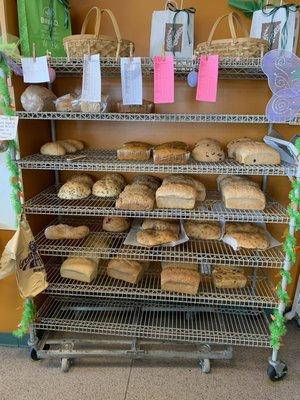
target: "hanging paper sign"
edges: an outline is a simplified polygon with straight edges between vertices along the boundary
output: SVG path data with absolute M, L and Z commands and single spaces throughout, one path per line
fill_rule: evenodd
M 41 56 L 43 57 L 29 58 L 22 58 L 21 60 L 23 72 L 23 78 L 25 83 L 41 83 L 50 82 L 49 70 L 48 65 L 47 56 Z
M 135 57 L 133 58 L 121 58 L 121 70 L 122 92 L 123 105 L 143 105 L 143 84 L 142 80 L 141 57 Z
M 17 136 L 17 132 L 19 117 L 15 116 L 8 116 L 0 115 L 0 140 L 15 140 Z
M 196 100 L 206 102 L 216 102 L 217 95 L 218 81 L 218 75 L 219 55 L 205 55 L 200 57 L 199 63 L 198 80 Z
M 155 56 L 154 59 L 154 103 L 159 104 L 170 103 L 174 103 L 174 60 L 173 56 L 165 56 L 167 57 Z
M 101 90 L 102 92 L 101 83 L 101 76 L 100 57 L 99 53 L 94 55 L 84 55 L 83 75 L 82 88 L 82 93 L 81 100 L 88 102 L 101 102 Z

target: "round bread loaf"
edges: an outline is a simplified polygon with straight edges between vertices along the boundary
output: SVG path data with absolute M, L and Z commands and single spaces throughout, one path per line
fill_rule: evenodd
M 118 197 L 122 191 L 122 187 L 121 186 L 116 180 L 102 179 L 96 182 L 93 186 L 92 192 L 94 196 L 105 198 Z
M 77 150 L 77 148 L 67 141 L 61 140 L 63 141 L 57 141 L 56 143 L 60 144 L 65 150 L 67 154 L 71 154 L 76 152 Z
M 73 200 L 78 199 L 82 199 L 87 197 L 91 194 L 91 190 L 89 186 L 83 183 L 75 182 L 66 182 L 60 189 L 58 193 L 58 197 L 62 199 Z
M 36 85 L 29 85 L 26 89 L 21 96 L 21 103 L 25 111 L 30 112 L 55 111 L 55 102 L 57 98 L 52 91 L 42 86 Z
M 79 173 L 71 176 L 68 180 L 70 182 L 74 182 L 83 183 L 87 185 L 91 188 L 93 187 L 94 183 L 93 179 L 89 174 Z
M 76 147 L 77 150 L 83 150 L 84 148 L 84 143 L 81 141 L 73 139 L 66 139 L 65 142 L 67 142 L 71 144 L 72 146 Z
M 221 145 L 217 140 L 213 139 L 206 138 L 201 140 L 195 145 L 195 146 L 192 152 L 192 155 L 195 160 L 201 162 L 220 162 L 224 160 L 225 158 L 225 153 Z
M 106 173 L 106 174 L 102 176 L 101 180 L 113 180 L 117 182 L 121 187 L 123 190 L 126 185 L 126 181 L 123 175 L 116 173 Z
M 131 225 L 131 221 L 129 218 L 117 217 L 105 217 L 103 220 L 102 230 L 109 232 L 116 232 L 116 233 L 128 231 Z
M 241 138 L 234 139 L 227 144 L 228 157 L 231 158 L 235 158 L 235 154 L 236 148 L 240 143 L 245 142 L 252 142 L 252 139 L 245 137 Z
M 42 155 L 57 156 L 61 156 L 66 155 L 66 151 L 64 147 L 61 145 L 55 142 L 51 142 L 45 144 L 41 147 L 40 152 Z

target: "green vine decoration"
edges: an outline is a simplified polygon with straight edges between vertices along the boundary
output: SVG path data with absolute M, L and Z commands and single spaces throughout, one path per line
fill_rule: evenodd
M 13 335 L 18 338 L 21 338 L 27 334 L 30 326 L 35 319 L 36 317 L 36 308 L 34 303 L 32 299 L 27 299 L 24 301 L 23 308 L 22 319 L 19 325 L 18 329 L 13 332 Z
M 296 250 L 297 250 L 295 237 L 289 232 L 288 232 L 284 241 L 283 250 L 284 248 L 285 255 L 289 265 L 289 269 L 282 268 L 280 272 L 282 279 L 285 279 L 287 284 L 292 283 L 292 277 L 289 270 L 292 268 L 296 261 Z M 277 309 L 273 314 L 273 321 L 270 326 L 270 343 L 273 349 L 277 350 L 280 348 L 282 339 L 286 333 L 285 318 Z M 295 179 L 292 183 L 292 187 L 289 196 L 291 202 L 288 208 L 288 215 L 294 224 L 295 232 L 300 231 L 300 215 L 299 211 L 300 199 L 300 183 Z M 277 294 L 280 302 L 287 306 L 290 299 L 286 290 L 280 285 L 277 289 Z M 300 139 L 297 139 L 296 144 L 298 155 L 298 160 L 300 156 Z

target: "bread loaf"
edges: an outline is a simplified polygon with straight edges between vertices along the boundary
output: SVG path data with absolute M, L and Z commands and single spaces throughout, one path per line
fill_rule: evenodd
M 128 185 L 120 195 L 116 202 L 116 208 L 126 210 L 153 210 L 155 201 L 155 195 L 153 191 L 146 186 Z
M 56 111 L 61 112 L 79 112 L 80 110 L 80 106 L 77 95 L 75 94 L 66 94 L 66 95 L 59 97 L 55 102 Z
M 104 180 L 109 180 L 109 181 L 113 180 L 117 182 L 123 190 L 124 189 L 126 185 L 126 181 L 122 174 L 116 173 L 105 173 L 101 178 L 102 182 Z
M 195 146 L 192 152 L 192 156 L 196 161 L 203 162 L 220 162 L 224 160 L 225 158 L 225 153 L 222 148 L 220 142 L 214 139 L 205 138 L 205 139 L 200 140 Z
M 87 185 L 91 188 L 93 187 L 94 183 L 93 179 L 90 174 L 78 173 L 73 175 L 68 179 L 68 182 L 74 182 L 83 183 Z
M 266 199 L 264 194 L 259 188 L 255 186 L 251 183 L 249 184 L 243 180 L 232 183 L 224 185 L 221 189 L 222 199 L 226 208 L 234 209 L 257 210 L 264 210 L 266 205 Z
M 72 139 L 66 139 L 65 142 L 67 142 L 74 146 L 78 150 L 83 150 L 84 148 L 85 147 L 83 142 L 78 140 Z
M 77 148 L 69 142 L 67 141 L 62 140 L 60 141 L 55 142 L 62 146 L 65 150 L 67 154 L 71 154 L 76 152 L 77 150 Z
M 240 143 L 245 142 L 252 142 L 252 139 L 245 137 L 244 138 L 240 138 L 234 139 L 227 144 L 228 157 L 231 158 L 235 158 L 235 152 L 236 148 Z
M 88 113 L 101 113 L 105 111 L 105 108 L 103 103 L 101 102 L 97 102 L 81 101 L 80 104 L 80 108 L 81 112 Z
M 88 227 L 86 226 L 81 226 L 75 227 L 63 224 L 58 224 L 60 225 L 55 225 L 47 227 L 44 232 L 47 239 L 52 240 L 70 239 L 72 240 L 85 238 L 89 233 L 90 231 Z
M 265 250 L 269 247 L 269 244 L 265 229 L 261 227 L 254 224 L 248 223 L 227 223 L 225 227 L 225 236 L 226 236 L 236 241 L 237 247 L 240 248 L 250 249 Z
M 160 208 L 183 209 L 194 209 L 197 195 L 197 192 L 195 188 L 189 185 L 185 184 L 165 184 L 158 189 L 156 193 L 156 199 L 157 207 Z
M 129 218 L 117 217 L 105 217 L 103 220 L 102 230 L 109 232 L 117 232 L 115 233 L 121 232 L 125 232 L 129 230 L 131 225 L 131 221 Z
M 217 179 L 217 185 L 219 190 L 222 190 L 223 187 L 229 184 L 229 185 L 234 183 L 237 182 L 242 182 L 245 184 L 253 186 L 259 188 L 259 185 L 255 182 L 247 178 L 239 176 L 224 175 L 220 175 Z
M 141 185 L 145 185 L 147 186 L 154 191 L 155 191 L 159 188 L 161 184 L 161 180 L 157 177 L 149 175 L 138 175 L 133 178 L 132 185 L 137 185 L 135 184 Z
M 179 240 L 179 233 L 177 233 L 171 230 L 162 230 L 149 229 L 145 230 L 142 230 L 137 233 L 137 241 L 140 245 L 148 247 L 158 246 L 159 245 L 168 244 Z
M 62 199 L 70 200 L 81 199 L 88 197 L 91 193 L 91 190 L 89 186 L 83 183 L 75 182 L 66 182 L 60 189 L 58 193 L 58 197 Z
M 145 271 L 148 268 L 149 264 L 148 262 L 141 262 L 129 260 L 119 259 L 113 259 L 109 261 L 107 268 L 107 275 L 113 278 L 121 280 L 130 283 L 135 284 L 139 282 L 143 275 Z
M 42 86 L 30 85 L 26 89 L 21 96 L 21 102 L 23 107 L 25 111 L 30 112 L 55 111 L 55 103 L 54 103 L 57 98 L 52 91 Z
M 161 273 L 161 289 L 167 291 L 195 295 L 197 294 L 200 282 L 200 273 L 197 271 L 189 268 L 175 267 L 171 267 L 167 268 L 164 268 Z
M 221 289 L 234 289 L 243 288 L 246 286 L 247 280 L 246 276 L 244 275 L 244 271 L 242 268 L 228 267 L 222 267 L 218 266 L 214 268 L 212 274 L 215 287 Z
M 94 196 L 105 198 L 118 197 L 122 191 L 122 188 L 117 181 L 114 180 L 102 179 L 96 182 L 93 186 L 92 192 Z
M 180 142 L 169 142 L 158 145 L 154 148 L 153 155 L 153 159 L 155 164 L 187 164 L 190 156 L 190 152 L 187 144 Z
M 117 150 L 117 156 L 118 160 L 129 160 L 146 161 L 150 159 L 152 145 L 148 144 L 149 143 L 141 142 L 134 141 L 132 142 L 128 142 L 123 144 L 121 148 Z
M 40 152 L 42 155 L 57 156 L 62 156 L 66 155 L 66 151 L 65 149 L 62 145 L 55 142 L 50 142 L 45 144 L 41 147 Z
M 201 202 L 205 200 L 206 196 L 206 189 L 204 185 L 196 179 L 194 177 L 185 175 L 170 175 L 163 179 L 162 185 L 173 184 L 186 184 L 195 188 L 197 192 L 196 200 Z
M 244 141 L 235 146 L 235 158 L 239 163 L 247 165 L 278 165 L 281 161 L 279 152 L 273 148 L 262 142 L 246 142 Z
M 142 224 L 142 229 L 144 230 L 148 230 L 148 229 L 152 230 L 156 230 L 160 231 L 169 230 L 177 234 L 179 234 L 180 230 L 179 222 L 168 220 L 149 219 L 145 219 Z
M 69 258 L 65 261 L 63 263 L 60 270 L 60 273 L 62 277 L 76 280 L 84 282 L 89 283 L 96 278 L 98 271 L 98 266 L 96 261 L 90 259 L 84 258 L 75 257 L 73 258 Z
M 192 263 L 173 262 L 161 262 L 162 271 L 163 270 L 169 268 L 180 268 L 190 270 L 199 271 L 199 269 L 198 264 Z
M 217 222 L 211 222 L 191 221 L 187 221 L 184 223 L 184 227 L 187 235 L 190 239 L 205 240 L 219 240 L 221 236 L 221 228 L 219 223 Z

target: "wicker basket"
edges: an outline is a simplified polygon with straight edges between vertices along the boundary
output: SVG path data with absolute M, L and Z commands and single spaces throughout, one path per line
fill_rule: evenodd
M 63 39 L 64 46 L 67 54 L 68 59 L 79 59 L 83 58 L 84 54 L 101 54 L 102 57 L 128 57 L 134 49 L 133 42 L 121 38 L 120 30 L 114 15 L 110 9 L 100 9 L 97 7 L 92 7 L 86 16 L 82 26 L 81 35 L 76 35 L 68 36 Z M 101 17 L 104 12 L 110 17 L 115 33 L 115 37 L 110 36 L 100 35 L 101 21 Z M 91 17 L 93 13 L 96 13 L 95 29 L 94 34 L 86 34 L 86 29 Z
M 132 113 L 147 114 L 154 113 L 155 111 L 155 106 L 153 102 L 145 100 L 143 100 L 143 104 L 141 105 L 123 105 L 122 102 L 117 102 L 117 109 L 119 113 Z
M 207 42 L 204 42 L 197 45 L 195 52 L 196 55 L 207 54 L 217 54 L 223 57 L 235 57 L 250 58 L 261 57 L 268 51 L 269 45 L 268 41 L 260 39 L 250 38 L 249 33 L 242 23 L 242 22 L 238 14 L 233 12 L 222 16 L 217 19 L 211 31 Z M 213 40 L 213 37 L 217 28 L 221 21 L 226 18 L 228 19 L 231 35 L 231 39 Z M 235 23 L 240 26 L 244 34 L 244 37 L 238 38 L 236 32 Z

